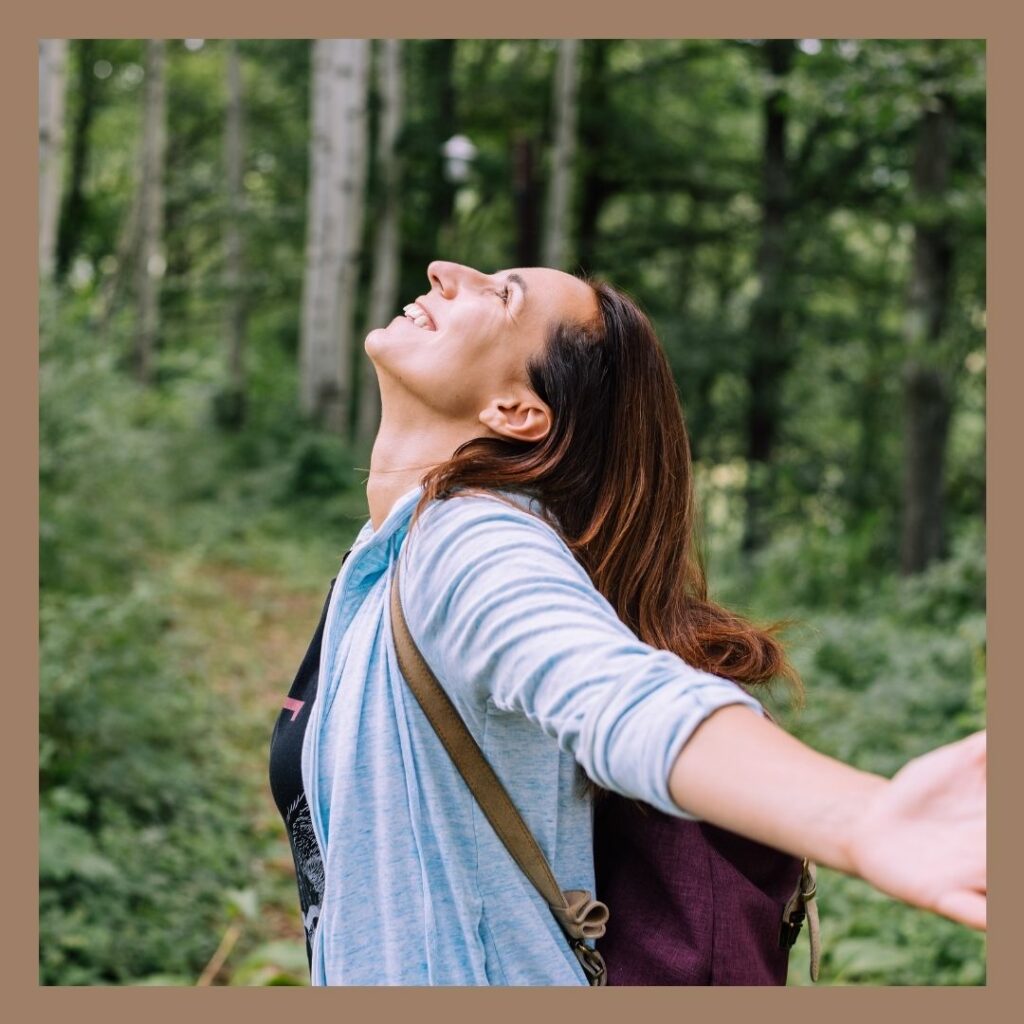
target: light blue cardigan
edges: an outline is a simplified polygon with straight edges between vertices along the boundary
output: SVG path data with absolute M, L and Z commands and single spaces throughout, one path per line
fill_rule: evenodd
M 543 849 L 562 888 L 594 890 L 591 807 L 580 769 L 602 786 L 688 818 L 669 796 L 667 784 L 672 762 L 696 726 L 716 708 L 738 702 L 760 712 L 761 705 L 732 682 L 693 668 L 673 654 L 646 646 L 621 622 L 553 528 L 520 496 L 463 495 L 429 505 L 404 545 L 419 486 L 399 499 L 377 531 L 365 523 L 334 585 L 322 643 L 319 689 L 302 751 L 303 780 L 325 866 L 325 891 L 313 944 L 313 984 L 490 985 L 586 985 L 586 980 L 557 923 L 482 815 L 397 668 L 388 612 L 388 594 L 394 566 L 401 552 L 403 608 L 413 636 Z

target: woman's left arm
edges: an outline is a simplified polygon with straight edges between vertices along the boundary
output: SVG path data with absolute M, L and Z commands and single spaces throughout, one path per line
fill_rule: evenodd
M 707 821 L 864 879 L 886 894 L 981 930 L 986 926 L 986 733 L 980 732 L 910 761 L 890 780 L 854 768 L 811 749 L 764 718 L 729 705 L 714 712 L 698 726 L 673 763 L 668 784 L 672 799 L 682 808 Z

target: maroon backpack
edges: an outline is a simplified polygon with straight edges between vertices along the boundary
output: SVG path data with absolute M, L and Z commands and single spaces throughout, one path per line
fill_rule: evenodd
M 606 961 L 609 985 L 785 985 L 789 951 L 799 931 L 807 902 L 813 916 L 814 868 L 795 857 L 707 823 L 670 816 L 650 806 L 612 793 L 602 793 L 595 801 L 594 846 L 597 894 L 613 910 L 598 948 Z M 812 979 L 817 977 L 817 921 L 812 916 Z
M 812 940 L 811 975 L 818 973 L 814 865 L 708 824 L 672 817 L 636 801 L 606 792 L 595 801 L 594 839 L 597 900 L 584 890 L 561 890 L 542 851 L 409 632 L 401 604 L 398 566 L 391 582 L 390 615 L 398 667 L 462 777 L 506 848 L 550 907 L 591 985 L 732 985 L 785 984 L 789 951 L 806 913 L 809 917 Z

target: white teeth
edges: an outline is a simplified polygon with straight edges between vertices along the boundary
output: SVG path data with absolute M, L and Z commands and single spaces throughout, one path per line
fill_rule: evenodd
M 433 324 L 428 314 L 417 303 L 410 303 L 403 307 L 403 312 L 406 317 L 414 322 L 419 328 L 432 328 Z

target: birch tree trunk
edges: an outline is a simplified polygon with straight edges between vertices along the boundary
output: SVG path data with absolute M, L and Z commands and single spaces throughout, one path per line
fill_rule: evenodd
M 38 250 L 40 280 L 53 278 L 60 204 L 68 43 L 67 39 L 39 39 L 39 231 Z
M 941 345 L 945 335 L 951 294 L 954 251 L 946 219 L 935 214 L 945 200 L 951 171 L 955 117 L 952 97 L 940 96 L 934 108 L 923 113 L 919 126 L 912 174 L 913 192 L 921 210 L 915 229 L 911 275 L 904 332 L 907 355 L 903 371 L 904 407 L 904 452 L 901 572 L 914 574 L 945 553 L 945 502 L 944 469 L 952 405 L 952 384 L 948 368 L 942 365 Z
M 333 430 L 347 434 L 350 422 L 354 310 L 362 230 L 367 142 L 367 92 L 369 41 L 362 39 L 320 39 L 313 42 L 313 88 L 311 121 L 310 178 L 307 209 L 307 236 L 300 344 L 300 404 L 302 411 Z
M 380 41 L 378 55 L 378 86 L 381 104 L 380 125 L 377 149 L 377 165 L 382 182 L 381 203 L 374 241 L 374 261 L 367 326 L 371 329 L 385 325 L 397 311 L 400 262 L 400 234 L 399 201 L 401 170 L 397 143 L 403 120 L 403 82 L 401 40 L 385 39 Z M 376 434 L 380 419 L 380 400 L 379 385 L 373 364 L 364 354 L 360 362 L 361 372 L 359 410 L 356 441 L 363 448 L 371 443 Z
M 222 409 L 222 419 L 229 426 L 239 427 L 244 420 L 246 399 L 245 362 L 245 338 L 247 314 L 246 297 L 243 293 L 243 276 L 244 264 L 242 226 L 245 205 L 243 192 L 244 136 L 241 64 L 236 41 L 230 39 L 227 43 L 227 102 L 225 128 L 225 172 L 227 195 L 227 216 L 224 239 L 225 253 L 226 330 L 228 365 L 228 385 L 227 400 Z
M 569 249 L 571 195 L 575 164 L 577 125 L 577 99 L 579 76 L 579 39 L 561 39 L 559 43 L 558 56 L 554 85 L 555 133 L 542 258 L 543 265 L 558 269 L 566 269 Z
M 148 383 L 152 380 L 154 356 L 159 328 L 160 283 L 166 267 L 163 254 L 164 188 L 163 182 L 166 148 L 165 40 L 152 38 L 147 44 L 145 70 L 139 216 L 140 245 L 136 265 L 136 288 L 137 318 L 134 369 L 139 382 Z

